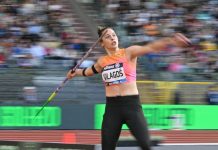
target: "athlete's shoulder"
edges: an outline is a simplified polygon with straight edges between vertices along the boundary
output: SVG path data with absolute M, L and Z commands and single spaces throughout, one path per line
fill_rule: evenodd
M 142 49 L 143 47 L 139 45 L 133 45 L 127 48 L 126 49 L 126 54 L 130 59 L 135 58 L 139 55 L 136 54 L 139 53 L 144 49 Z
M 102 55 L 104 56 L 100 56 L 97 60 L 97 62 L 101 67 L 104 63 L 105 59 L 107 56 L 108 55 Z
M 119 49 L 120 53 L 125 53 L 126 52 L 126 48 L 121 48 Z
M 106 55 L 102 55 L 104 56 L 101 56 L 97 59 L 98 63 L 99 61 L 103 61 L 105 59 Z

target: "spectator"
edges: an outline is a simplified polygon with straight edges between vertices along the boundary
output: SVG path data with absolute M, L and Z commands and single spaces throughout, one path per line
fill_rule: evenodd
M 212 84 L 214 85 L 210 85 L 208 88 L 208 91 L 207 91 L 205 100 L 207 104 L 213 105 L 217 105 L 218 103 L 218 85 L 216 84 Z
M 6 67 L 6 64 L 5 59 L 6 61 L 5 56 L 3 52 L 0 52 L 0 68 L 2 68 Z
M 40 45 L 38 44 L 40 43 L 32 43 L 31 47 L 30 48 L 30 52 L 32 57 L 31 61 L 32 65 L 36 67 L 40 67 L 42 65 L 44 57 L 47 55 L 44 47 Z
M 183 72 L 187 72 L 188 71 L 188 67 L 185 63 L 183 58 L 179 57 L 175 57 L 174 59 L 170 64 L 168 70 L 171 72 L 176 73 Z

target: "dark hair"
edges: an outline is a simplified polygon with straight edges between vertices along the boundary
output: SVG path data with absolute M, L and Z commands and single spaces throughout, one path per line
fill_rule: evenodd
M 109 28 L 111 27 L 102 26 L 98 26 L 98 36 L 100 37 L 102 35 L 103 31 L 104 31 Z

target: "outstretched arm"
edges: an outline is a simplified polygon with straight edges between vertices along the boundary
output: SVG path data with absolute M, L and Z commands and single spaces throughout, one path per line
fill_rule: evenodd
M 93 76 L 95 74 L 100 73 L 102 69 L 100 65 L 99 66 L 99 62 L 97 62 L 92 66 L 87 68 L 81 69 L 76 69 L 75 73 L 74 71 L 73 73 L 72 70 L 69 70 L 67 74 L 67 78 L 70 79 L 71 79 L 76 76 Z
M 148 53 L 154 52 L 158 52 L 162 50 L 164 50 L 167 45 L 174 45 L 179 47 L 183 47 L 188 46 L 191 44 L 190 40 L 180 33 L 176 33 L 173 37 L 169 37 L 163 38 L 159 40 L 152 42 L 144 46 L 136 46 L 138 45 L 131 46 L 126 49 L 129 54 L 131 58 L 134 58 L 138 56 L 141 56 Z

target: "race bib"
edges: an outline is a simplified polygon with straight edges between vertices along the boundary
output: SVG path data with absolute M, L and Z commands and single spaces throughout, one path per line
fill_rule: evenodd
M 126 77 L 123 66 L 123 63 L 115 63 L 117 64 L 112 64 L 105 67 L 104 68 L 102 72 L 102 78 L 106 85 L 110 85 L 122 83 L 126 82 Z

